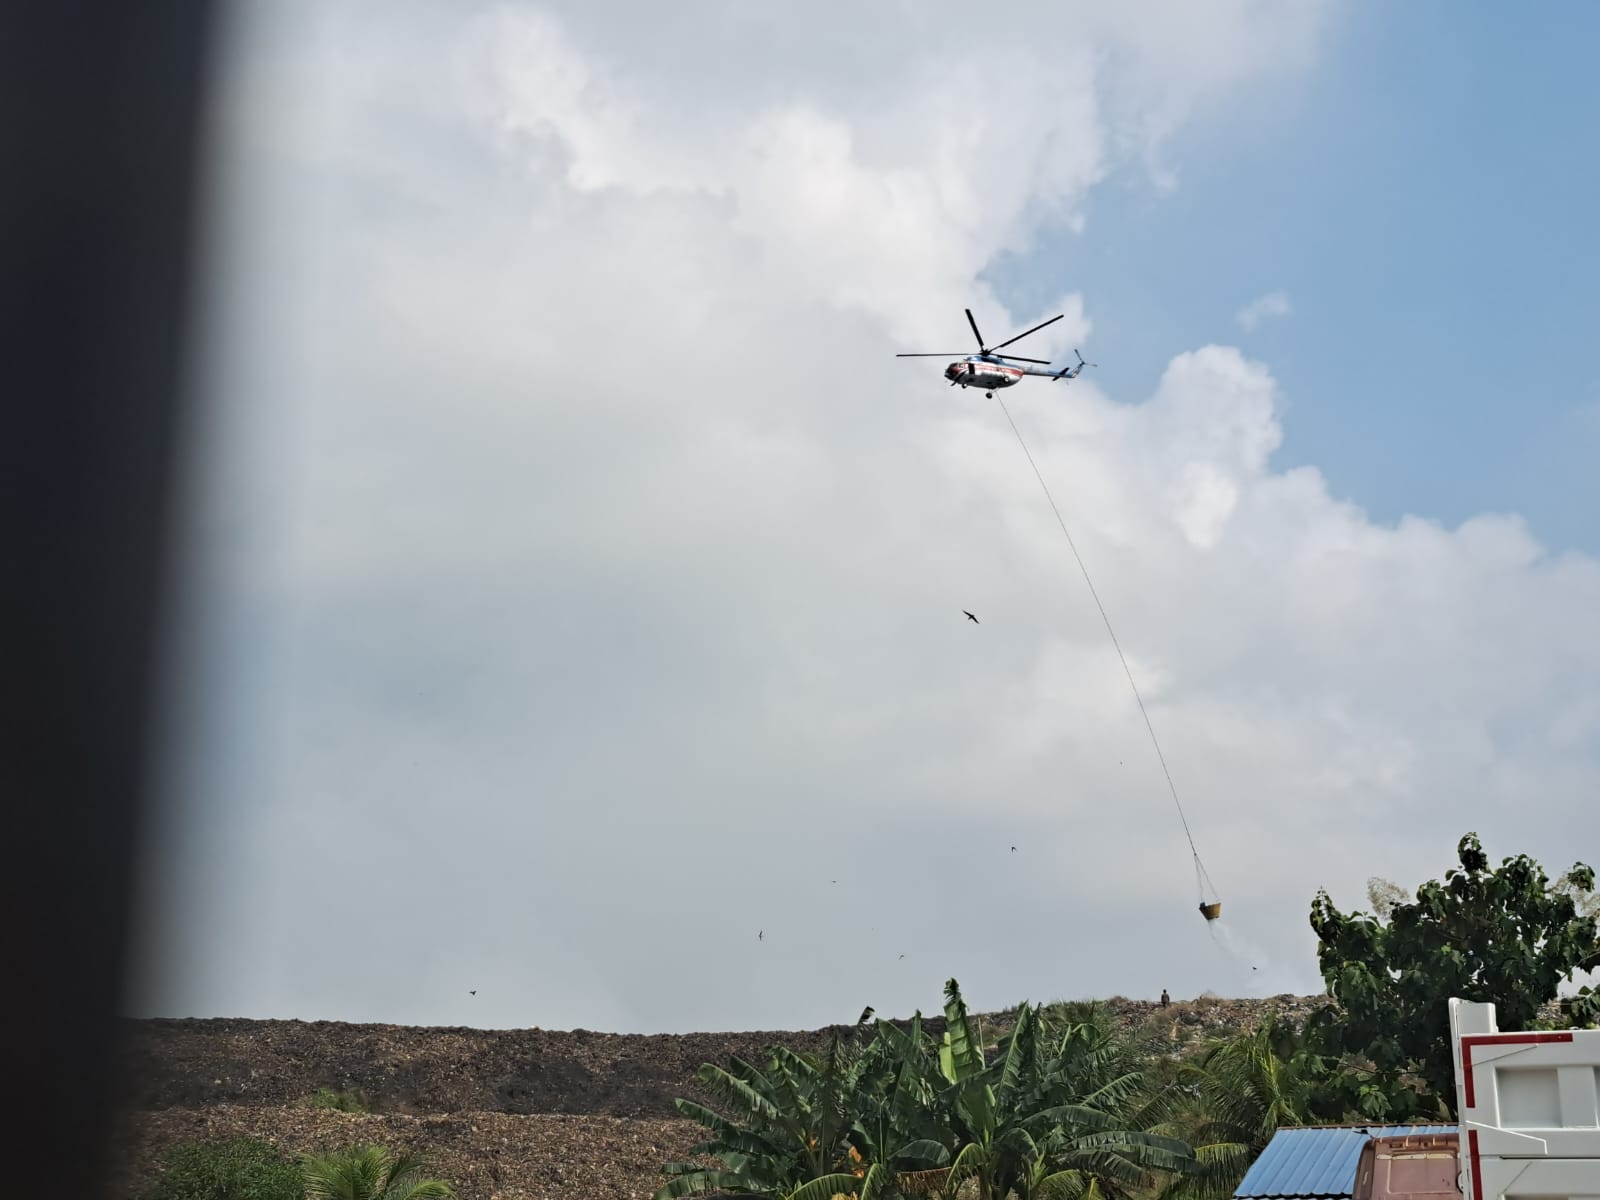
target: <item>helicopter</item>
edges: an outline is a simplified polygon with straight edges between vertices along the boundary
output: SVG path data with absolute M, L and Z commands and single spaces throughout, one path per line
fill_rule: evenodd
M 998 354 L 997 351 L 1063 318 L 1065 314 L 1060 314 L 1011 338 L 992 349 L 986 347 L 970 308 L 964 311 L 979 344 L 979 353 L 948 364 L 944 374 L 952 386 L 959 384 L 963 387 L 977 386 L 985 388 L 987 397 L 992 398 L 995 389 L 1013 386 L 1027 376 L 1038 376 L 1055 380 L 1076 378 L 1086 366 L 1098 365 L 1085 362 L 1081 354 L 1075 349 L 1078 362 L 1058 371 L 1050 368 L 1050 364 L 1044 360 Z M 960 352 L 897 354 L 896 357 L 947 357 Z M 1040 367 L 1012 366 L 1012 362 L 1038 364 Z

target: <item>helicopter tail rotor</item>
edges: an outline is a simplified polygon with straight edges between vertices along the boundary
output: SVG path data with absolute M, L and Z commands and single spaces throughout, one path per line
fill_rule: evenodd
M 1074 352 L 1078 359 L 1077 365 L 1067 367 L 1053 376 L 1052 381 L 1063 379 L 1075 379 L 1085 367 L 1097 366 L 1098 364 L 1085 362 L 1080 352 L 1075 348 Z

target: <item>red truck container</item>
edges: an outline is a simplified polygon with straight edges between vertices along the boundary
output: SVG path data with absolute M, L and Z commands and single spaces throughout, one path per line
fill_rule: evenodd
M 1459 1137 L 1453 1133 L 1422 1134 L 1371 1138 L 1363 1149 L 1358 1165 L 1352 1200 L 1462 1200 L 1459 1184 Z

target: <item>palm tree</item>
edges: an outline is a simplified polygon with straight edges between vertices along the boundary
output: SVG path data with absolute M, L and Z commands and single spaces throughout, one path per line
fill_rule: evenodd
M 424 1160 L 408 1151 L 394 1156 L 384 1147 L 374 1145 L 358 1147 L 325 1155 L 305 1155 L 301 1162 L 307 1200 L 446 1200 L 453 1195 L 451 1187 L 443 1181 L 423 1177 Z
M 1269 1016 L 1256 1030 L 1213 1045 L 1197 1063 L 1185 1064 L 1178 1072 L 1189 1102 L 1180 1118 L 1196 1146 L 1197 1170 L 1172 1182 L 1163 1192 L 1161 1200 L 1222 1200 L 1230 1195 L 1255 1157 L 1262 1151 L 1279 1128 L 1303 1125 L 1311 1118 L 1317 1083 L 1323 1072 L 1322 1063 L 1294 1029 Z

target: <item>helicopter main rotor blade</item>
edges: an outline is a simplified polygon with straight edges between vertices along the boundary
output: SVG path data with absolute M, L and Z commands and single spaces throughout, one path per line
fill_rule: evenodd
M 966 357 L 967 352 L 938 352 L 934 353 L 916 353 L 896 354 L 895 357 Z
M 1017 335 L 993 349 L 997 350 L 1004 347 L 1063 318 L 1065 314 L 1057 314 L 1059 315 Z
M 1045 365 L 1051 365 L 1048 360 L 1040 360 L 1019 356 L 993 354 L 991 353 L 990 357 L 1011 361 L 1020 361 Z
M 971 310 L 968 307 L 965 311 L 976 338 L 978 342 L 981 353 L 987 353 L 981 334 L 979 331 Z

